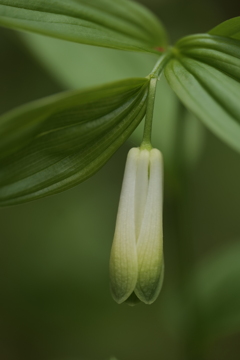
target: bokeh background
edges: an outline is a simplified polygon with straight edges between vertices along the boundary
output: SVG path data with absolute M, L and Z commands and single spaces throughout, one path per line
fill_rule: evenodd
M 109 293 L 108 263 L 126 155 L 130 147 L 139 145 L 142 130 L 140 126 L 129 140 L 97 174 L 84 183 L 66 192 L 27 204 L 0 209 L 0 360 L 159 360 L 238 360 L 240 356 L 240 178 L 239 155 L 222 143 L 181 106 L 175 96 L 162 78 L 158 89 L 154 121 L 153 145 L 161 149 L 165 159 L 164 237 L 166 274 L 162 292 L 158 300 L 150 306 L 140 304 L 134 307 L 115 304 Z M 0 113 L 4 112 L 29 101 L 72 88 L 84 88 L 118 79 L 136 76 L 146 76 L 151 70 L 156 59 L 154 55 L 129 53 L 69 43 L 36 35 L 23 34 L 0 28 Z M 233 0 L 154 0 L 140 0 L 163 21 L 169 33 L 172 44 L 180 37 L 193 33 L 205 32 L 230 17 L 239 16 L 240 4 Z

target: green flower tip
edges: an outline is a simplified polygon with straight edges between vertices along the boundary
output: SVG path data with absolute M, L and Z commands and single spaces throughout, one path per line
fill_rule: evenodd
M 155 301 L 162 287 L 164 267 L 163 258 L 162 208 L 163 197 L 162 193 L 163 185 L 163 165 L 162 156 L 159 150 L 155 149 L 148 150 L 146 149 L 132 148 L 129 152 L 127 159 L 120 200 L 113 243 L 110 258 L 110 279 L 112 296 L 117 303 L 121 303 L 126 302 L 130 305 L 134 305 L 140 301 L 146 304 L 150 304 Z

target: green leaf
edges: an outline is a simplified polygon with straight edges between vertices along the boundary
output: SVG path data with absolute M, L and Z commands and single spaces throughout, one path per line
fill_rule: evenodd
M 182 55 L 178 55 L 178 58 L 170 61 L 166 66 L 165 71 L 165 75 L 170 85 L 184 104 L 200 119 L 204 122 L 207 127 L 211 130 L 220 138 L 236 150 L 240 152 L 240 103 L 239 99 L 240 87 L 240 83 L 222 72 L 205 63 L 192 59 Z
M 240 152 L 240 104 L 239 100 L 240 86 L 240 42 L 236 36 L 229 36 L 234 33 L 229 31 L 228 38 L 225 31 L 212 31 L 208 34 L 202 34 L 189 36 L 179 40 L 173 50 L 176 59 L 167 65 L 165 73 L 168 80 L 173 89 L 186 106 L 197 116 L 219 137 L 226 142 L 236 150 Z M 228 23 L 237 24 L 237 18 Z M 222 27 L 227 29 L 227 26 L 220 24 L 219 29 Z
M 210 29 L 209 34 L 214 35 L 225 37 L 227 37 L 240 40 L 240 17 L 236 17 L 231 19 L 230 19 L 220 24 L 211 30 Z
M 180 53 L 186 56 L 199 60 L 212 66 L 234 78 L 240 82 L 240 41 L 229 38 L 227 38 L 205 34 L 197 35 L 189 36 L 180 40 L 176 45 L 177 48 Z
M 106 82 L 114 81 L 129 77 L 141 77 L 150 72 L 154 66 L 155 57 L 147 53 L 127 52 L 110 49 L 93 47 L 64 41 L 29 33 L 27 33 L 22 36 L 31 50 L 57 78 L 65 86 L 77 88 L 97 85 Z M 179 120 L 183 119 L 179 115 L 179 100 L 169 86 L 163 76 L 158 84 L 153 117 L 162 121 L 154 121 L 152 137 L 153 144 L 161 150 L 164 156 L 165 168 L 171 168 L 171 173 L 176 167 L 176 156 L 179 152 L 176 151 L 176 141 L 178 130 Z M 192 164 L 199 158 L 203 144 L 203 131 L 205 130 L 202 124 L 192 113 L 188 112 L 186 130 L 182 143 L 184 144 L 184 153 L 188 159 L 185 161 Z M 132 142 L 141 143 L 143 131 L 142 123 L 132 134 Z M 99 71 L 98 61 L 101 65 L 101 71 Z M 91 68 L 90 72 L 85 70 Z
M 209 337 L 215 337 L 221 335 L 226 335 L 231 333 L 240 329 L 240 271 L 240 243 L 236 242 L 226 246 L 215 253 L 210 255 L 199 264 L 196 270 L 192 275 L 189 287 L 190 293 L 194 292 L 198 305 L 199 317 L 203 327 L 205 335 Z
M 0 25 L 18 30 L 29 31 L 75 42 L 80 43 L 126 50 L 157 52 L 155 48 L 160 47 L 165 47 L 167 42 L 164 28 L 154 15 L 141 5 L 131 1 L 125 0 L 67 0 L 57 0 L 53 1 L 43 0 L 32 1 L 26 0 L 0 0 Z
M 92 175 L 103 166 L 119 147 L 123 144 L 143 118 L 145 114 L 149 80 L 142 78 L 135 78 L 121 81 L 83 91 L 76 91 L 68 92 L 37 101 L 21 107 L 4 115 L 0 119 L 0 142 L 1 146 L 0 175 L 0 205 L 8 205 L 28 201 L 65 190 L 83 181 Z

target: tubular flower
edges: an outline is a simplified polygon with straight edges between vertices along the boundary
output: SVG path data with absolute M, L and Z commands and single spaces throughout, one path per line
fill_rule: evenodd
M 112 296 L 116 302 L 120 304 L 125 301 L 132 305 L 138 301 L 150 304 L 154 302 L 159 294 L 162 285 L 164 268 L 163 253 L 162 212 L 163 166 L 162 156 L 159 150 L 155 149 L 148 150 L 137 148 L 132 148 L 129 152 L 127 159 L 121 193 L 114 237 L 110 258 L 110 279 Z

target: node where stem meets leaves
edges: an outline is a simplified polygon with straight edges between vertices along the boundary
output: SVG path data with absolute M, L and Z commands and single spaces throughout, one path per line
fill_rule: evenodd
M 148 91 L 149 80 L 144 78 L 129 79 L 82 91 L 74 91 L 52 96 L 23 106 L 4 115 L 0 119 L 0 205 L 9 205 L 29 201 L 65 190 L 85 180 L 102 167 L 113 154 L 126 140 L 144 117 L 146 110 L 146 102 Z

